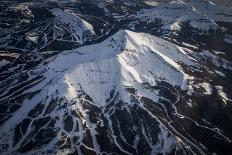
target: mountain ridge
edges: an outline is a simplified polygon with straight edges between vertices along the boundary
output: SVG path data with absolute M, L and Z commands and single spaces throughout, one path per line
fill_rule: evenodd
M 188 0 L 167 2 L 127 1 L 78 1 L 72 2 L 68 0 L 51 2 L 34 0 L 25 2 L 3 0 L 0 4 L 0 50 L 0 154 L 6 155 L 17 154 L 71 154 L 113 154 L 142 154 L 146 155 L 155 154 L 227 154 L 231 153 L 232 135 L 231 117 L 232 109 L 232 98 L 231 89 L 232 85 L 231 24 L 231 12 L 227 6 L 221 6 L 208 1 L 200 0 L 194 1 Z
M 180 47 L 156 37 L 142 33 L 137 33 L 126 30 L 121 30 L 101 43 L 80 48 L 70 51 L 65 51 L 45 61 L 50 61 L 46 66 L 46 71 L 39 67 L 34 70 L 36 76 L 45 76 L 34 88 L 33 86 L 24 92 L 40 92 L 29 100 L 25 100 L 18 111 L 1 127 L 1 139 L 4 139 L 11 135 L 19 135 L 15 132 L 9 131 L 13 124 L 19 125 L 29 119 L 29 123 L 26 129 L 21 134 L 21 139 L 12 141 L 8 140 L 9 144 L 13 144 L 5 154 L 9 154 L 15 151 L 19 151 L 23 153 L 30 145 L 35 145 L 40 138 L 36 137 L 26 138 L 30 135 L 42 134 L 43 128 L 37 125 L 37 121 L 53 122 L 50 127 L 53 131 L 49 131 L 59 136 L 66 135 L 65 137 L 71 140 L 71 147 L 75 142 L 76 147 L 81 147 L 75 151 L 80 151 L 83 146 L 88 150 L 100 153 L 103 145 L 99 140 L 98 133 L 99 128 L 108 126 L 111 131 L 112 138 L 108 137 L 114 141 L 113 145 L 121 151 L 127 154 L 134 153 L 141 150 L 134 146 L 125 139 L 123 135 L 117 133 L 115 129 L 125 131 L 124 127 L 113 127 L 112 117 L 117 107 L 120 109 L 117 113 L 125 115 L 136 107 L 138 111 L 142 110 L 152 119 L 159 124 L 159 132 L 153 133 L 159 137 L 156 143 L 146 139 L 151 152 L 161 150 L 159 151 L 169 153 L 180 147 L 187 145 L 191 148 L 185 147 L 190 152 L 200 151 L 202 154 L 205 150 L 179 133 L 178 131 L 172 130 L 173 126 L 162 121 L 162 115 L 157 117 L 145 106 L 148 106 L 147 100 L 154 102 L 167 102 L 163 108 L 170 122 L 174 121 L 171 117 L 185 118 L 186 116 L 180 114 L 175 106 L 180 101 L 179 90 L 188 91 L 192 78 L 184 79 L 186 74 L 183 68 L 176 63 L 181 62 L 191 66 L 195 63 L 193 58 L 189 59 L 190 56 Z M 77 133 L 83 141 L 85 136 L 80 134 L 83 127 L 89 130 L 92 141 L 92 144 L 87 147 L 85 143 L 77 144 L 73 139 Z M 43 149 L 57 151 L 60 142 L 51 137 L 52 141 L 48 143 L 47 147 L 43 146 Z M 172 98 L 165 95 L 161 96 L 162 89 L 166 89 L 173 93 Z M 225 137 L 220 131 L 213 131 L 219 136 L 230 142 L 229 138 Z M 74 119 L 79 122 L 79 130 L 74 130 Z M 99 114 L 92 118 L 91 113 L 92 109 Z M 132 152 L 124 148 L 123 143 L 127 143 Z M 142 132 L 138 141 L 144 141 L 140 138 L 148 136 Z M 208 91 L 204 85 L 200 85 L 204 91 Z M 64 118 L 68 119 L 69 124 L 65 123 Z M 122 138 L 122 141 L 115 137 L 116 135 Z M 125 108 L 126 112 L 119 112 Z M 182 87 L 184 82 L 187 87 Z M 72 147 L 67 150 L 72 150 L 75 152 Z M 136 138 L 130 139 L 135 142 Z M 108 109 L 114 110 L 111 113 Z M 62 148 L 61 152 L 66 153 Z M 171 110 L 172 114 L 167 111 Z M 134 137 L 133 133 L 129 134 Z M 172 103 L 170 107 L 167 105 Z M 54 146 L 50 146 L 53 142 Z M 78 112 L 75 115 L 74 111 Z

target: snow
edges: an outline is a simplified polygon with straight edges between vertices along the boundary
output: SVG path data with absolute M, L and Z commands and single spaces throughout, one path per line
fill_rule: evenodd
M 34 81 L 39 83 L 35 86 L 24 91 L 24 93 L 40 91 L 39 95 L 35 95 L 32 99 L 23 101 L 21 107 L 9 120 L 1 129 L 0 135 L 6 133 L 12 134 L 8 131 L 12 124 L 18 124 L 27 116 L 28 112 L 41 102 L 47 106 L 51 99 L 57 96 L 66 98 L 65 103 L 59 103 L 62 104 L 75 102 L 75 104 L 69 104 L 67 108 L 68 112 L 78 109 L 83 117 L 79 118 L 73 117 L 77 123 L 78 121 L 80 131 L 78 133 L 80 146 L 83 144 L 84 130 L 83 125 L 90 129 L 90 133 L 93 140 L 93 148 L 96 152 L 100 152 L 100 147 L 96 138 L 97 133 L 96 128 L 96 124 L 90 122 L 88 112 L 83 107 L 83 101 L 102 109 L 102 113 L 108 122 L 110 132 L 115 145 L 123 152 L 128 153 L 120 144 L 115 136 L 113 129 L 113 124 L 110 119 L 111 113 L 103 111 L 109 104 L 113 98 L 117 96 L 116 100 L 125 102 L 129 106 L 137 105 L 144 109 L 148 114 L 153 115 L 142 104 L 132 101 L 131 95 L 125 88 L 133 88 L 137 91 L 134 97 L 146 97 L 160 104 L 160 99 L 171 103 L 173 102 L 160 95 L 158 90 L 148 89 L 144 86 L 145 82 L 149 86 L 156 86 L 159 82 L 164 81 L 175 87 L 176 86 L 185 90 L 191 91 L 193 77 L 187 74 L 180 64 L 184 64 L 188 67 L 193 66 L 197 67 L 196 61 L 191 57 L 192 51 L 187 51 L 183 48 L 157 37 L 143 33 L 138 33 L 126 30 L 121 30 L 102 42 L 97 44 L 85 46 L 69 51 L 64 51 L 57 55 L 46 60 L 37 67 L 33 72 L 43 75 L 44 79 L 40 81 Z M 165 153 L 169 153 L 176 143 L 176 138 L 169 134 L 167 129 L 154 114 L 152 117 L 158 121 L 161 130 L 159 134 L 159 141 L 155 144 L 150 141 L 145 132 L 143 134 L 152 150 L 154 154 L 155 151 Z M 53 118 L 59 118 L 55 126 L 59 128 L 58 137 L 61 137 L 62 132 L 66 133 L 62 126 L 62 121 L 66 110 L 60 110 L 56 109 L 49 115 Z M 203 89 L 203 95 L 212 95 L 212 89 L 210 84 L 205 82 L 197 85 Z M 32 122 L 25 134 L 16 146 L 11 146 L 8 151 L 16 149 L 20 146 L 32 129 Z M 177 98 L 172 107 L 177 115 L 184 119 L 184 116 L 178 113 L 175 107 L 175 103 L 179 102 L 179 93 L 172 92 Z M 80 97 L 80 92 L 84 92 L 91 97 L 91 101 L 87 100 L 83 97 Z M 230 99 L 220 89 L 219 93 L 226 102 Z M 75 136 L 76 132 L 72 131 L 67 133 L 71 139 Z M 57 141 L 55 138 L 47 147 L 52 148 Z M 190 99 L 186 104 L 192 108 L 192 103 Z M 45 112 L 43 111 L 37 119 L 43 117 Z M 113 89 L 116 93 L 112 97 L 111 92 Z M 58 153 L 67 153 L 71 150 L 62 151 Z M 30 75 L 29 81 L 35 75 Z M 10 96 L 4 96 L 3 100 Z M 110 97 L 110 101 L 106 100 Z
M 232 44 L 232 36 L 230 35 L 225 35 L 224 41 L 230 44 Z
M 195 87 L 200 88 L 203 95 L 212 95 L 212 87 L 210 83 L 206 82 L 195 84 L 194 77 L 188 74 L 188 71 L 184 70 L 185 67 L 198 69 L 198 60 L 190 49 L 198 49 L 198 47 L 182 42 L 183 46 L 191 47 L 189 49 L 181 47 L 157 37 L 143 33 L 138 33 L 126 30 L 121 30 L 102 42 L 94 45 L 85 46 L 69 51 L 64 51 L 53 57 L 46 60 L 39 65 L 33 71 L 28 73 L 29 78 L 25 82 L 21 89 L 15 90 L 13 94 L 9 92 L 16 86 L 21 86 L 14 81 L 15 86 L 10 86 L 0 96 L 0 101 L 18 97 L 21 91 L 25 94 L 40 91 L 33 98 L 22 100 L 21 106 L 6 123 L 1 126 L 0 137 L 10 144 L 7 154 L 10 154 L 18 149 L 24 142 L 28 142 L 28 136 L 33 130 L 34 121 L 46 116 L 44 109 L 39 116 L 32 120 L 19 142 L 13 147 L 13 134 L 15 126 L 21 122 L 27 117 L 29 112 L 38 104 L 42 103 L 47 107 L 52 98 L 60 98 L 65 97 L 66 100 L 59 104 L 69 104 L 63 109 L 56 109 L 48 116 L 56 119 L 55 127 L 59 129 L 57 137 L 43 148 L 53 149 L 54 147 L 62 137 L 61 133 L 67 134 L 71 140 L 78 135 L 78 145 L 82 146 L 95 151 L 97 155 L 102 153 L 97 140 L 98 131 L 96 129 L 98 124 L 92 123 L 87 109 L 83 108 L 83 101 L 101 110 L 101 117 L 107 120 L 107 125 L 108 133 L 116 147 L 126 154 L 131 154 L 119 142 L 118 137 L 115 136 L 114 125 L 111 118 L 112 110 L 115 110 L 116 106 L 108 111 L 106 109 L 115 96 L 115 105 L 120 101 L 125 102 L 125 108 L 130 108 L 135 105 L 144 110 L 159 124 L 160 133 L 158 135 L 158 143 L 153 143 L 151 139 L 147 134 L 144 126 L 142 126 L 142 134 L 144 139 L 152 150 L 151 154 L 161 153 L 166 154 L 170 153 L 178 143 L 189 144 L 198 150 L 202 151 L 195 143 L 174 129 L 172 119 L 165 121 L 165 126 L 160 119 L 143 106 L 139 99 L 145 97 L 150 99 L 163 107 L 166 113 L 168 109 L 160 101 L 161 99 L 171 103 L 175 115 L 181 119 L 184 119 L 188 117 L 178 113 L 175 105 L 180 100 L 179 89 L 185 90 L 190 97 Z M 146 16 L 151 20 L 155 20 L 155 18 L 164 18 L 166 23 L 164 27 L 174 31 L 181 31 L 181 23 L 191 20 L 190 25 L 194 28 L 205 31 L 207 31 L 212 28 L 217 28 L 217 24 L 213 21 L 218 19 L 211 17 L 212 12 L 207 12 L 207 9 L 202 11 L 201 7 L 192 5 L 192 2 L 184 1 L 173 1 L 169 4 L 157 6 L 156 1 L 146 1 L 147 4 L 158 7 L 156 9 L 144 10 L 146 15 L 137 14 L 142 18 Z M 80 18 L 78 14 L 71 13 L 69 10 L 51 9 L 52 13 L 56 16 L 54 20 L 65 28 L 67 28 L 79 43 L 83 43 L 87 32 L 94 36 L 95 35 L 93 27 L 90 23 Z M 230 62 L 215 55 L 208 51 L 204 51 L 198 54 L 205 60 L 208 59 L 216 66 L 226 69 L 232 69 L 232 66 Z M 73 110 L 80 111 L 81 117 L 73 117 L 73 123 L 79 127 L 79 132 L 73 131 L 68 132 L 63 129 L 63 119 L 66 112 L 70 114 Z M 168 90 L 176 97 L 176 101 L 171 101 L 161 95 L 159 90 L 147 88 L 146 86 L 157 86 L 161 81 L 165 81 L 178 91 Z M 231 100 L 221 86 L 216 86 L 218 94 L 226 105 Z M 90 135 L 92 138 L 93 147 L 85 146 L 84 141 L 85 127 L 89 129 Z M 38 39 L 36 34 L 28 34 L 27 39 L 33 42 L 37 43 Z M 204 127 L 214 131 L 218 134 L 217 128 L 212 128 L 198 124 L 199 123 L 189 118 L 197 126 Z M 133 146 L 136 150 L 140 137 L 136 135 Z M 72 151 L 68 149 L 66 150 L 58 151 L 57 154 L 68 154 Z M 191 108 L 195 103 L 190 99 L 185 104 Z M 0 67 L 7 65 L 9 61 L 3 59 L 0 63 Z M 225 76 L 219 69 L 211 72 L 221 76 Z M 135 94 L 130 94 L 125 88 L 132 88 L 136 90 Z M 215 3 L 203 3 L 209 7 L 218 7 Z M 29 81 L 39 76 L 43 76 L 42 80 Z M 81 93 L 85 93 L 90 96 L 92 100 L 90 101 Z M 127 144 L 127 140 L 122 136 L 120 140 Z M 104 120 L 97 121 L 104 127 Z M 225 38 L 226 42 L 230 41 L 230 35 Z M 75 146 L 77 150 L 80 155 L 80 146 Z M 137 98 L 137 102 L 132 101 L 132 97 Z M 116 92 L 111 96 L 112 89 Z M 25 84 L 30 82 L 31 87 Z M 101 3 L 102 7 L 106 7 Z M 1 55 L 5 56 L 5 52 Z
M 148 82 L 153 84 L 157 81 L 166 81 L 172 84 L 181 86 L 184 80 L 184 73 L 176 62 L 182 61 L 189 65 L 194 63 L 187 59 L 187 55 L 180 52 L 176 46 L 172 44 L 168 44 L 163 40 L 153 36 L 127 31 L 120 31 L 113 36 L 102 43 L 77 49 L 68 54 L 60 55 L 50 64 L 48 68 L 53 68 L 56 72 L 67 69 L 64 80 L 68 88 L 64 91 L 68 98 L 75 98 L 75 91 L 79 89 L 80 84 L 84 91 L 92 97 L 97 104 L 101 106 L 105 104 L 105 100 L 109 95 L 110 90 L 115 86 L 120 89 L 124 86 L 132 86 L 138 83 L 144 83 Z M 58 90 L 62 90 L 60 85 Z M 96 53 L 95 49 L 99 49 Z
M 217 28 L 217 24 L 211 23 L 211 21 L 203 20 L 193 20 L 195 21 L 190 21 L 190 25 L 194 28 L 199 29 L 205 31 L 209 31 L 211 29 L 216 29 Z
M 150 5 L 151 6 L 155 6 L 159 5 L 159 2 L 152 0 L 147 0 L 149 1 L 144 1 L 144 3 Z
M 223 67 L 221 68 L 232 70 L 232 63 L 229 61 L 216 55 L 215 55 L 208 51 L 204 50 L 203 52 L 199 53 L 199 55 L 204 57 L 207 61 L 218 67 Z
M 184 42 L 182 42 L 182 45 L 195 49 L 198 49 L 198 47 Z
M 55 9 L 51 9 L 52 14 L 56 16 L 56 19 L 60 21 L 61 23 L 65 25 L 65 27 L 68 27 L 71 32 L 73 36 L 74 38 L 75 36 L 76 41 L 80 43 L 81 44 L 87 40 L 85 39 L 87 39 L 85 35 L 95 35 L 95 33 L 91 24 L 84 20 L 79 17 L 78 16 L 78 15 L 73 13 L 68 10 L 63 11 L 63 10 L 56 8 Z
M 220 71 L 216 70 L 215 71 L 219 76 L 224 77 L 225 77 L 225 74 Z
M 161 28 L 174 31 L 178 31 L 181 29 L 181 25 L 179 24 L 190 21 L 190 25 L 194 28 L 207 33 L 210 29 L 217 29 L 218 27 L 219 26 L 215 23 L 220 21 L 227 22 L 231 22 L 231 18 L 232 12 L 230 8 L 228 7 L 217 5 L 210 2 L 208 2 L 200 0 L 195 0 L 197 1 L 172 1 L 169 3 L 162 3 L 158 5 L 151 9 L 145 9 L 141 10 L 136 14 L 136 18 L 141 19 L 139 20 L 150 22 L 154 21 L 158 19 L 162 19 L 163 21 L 164 26 Z
M 20 3 L 19 5 L 13 6 L 9 8 L 19 12 L 28 17 L 33 17 L 32 11 L 31 11 L 29 7 L 30 7 L 30 3 Z
M 118 32 L 113 36 L 98 44 L 86 46 L 70 51 L 65 51 L 58 55 L 45 61 L 51 61 L 46 67 L 45 76 L 48 82 L 51 78 L 54 82 L 46 88 L 47 90 L 47 95 L 52 96 L 58 89 L 61 96 L 65 96 L 69 100 L 74 100 L 77 96 L 77 90 L 83 90 L 94 99 L 94 104 L 101 106 L 105 106 L 109 93 L 112 89 L 116 89 L 124 99 L 124 100 L 129 102 L 129 99 L 124 87 L 136 86 L 137 89 L 141 89 L 141 83 L 148 83 L 155 86 L 157 82 L 165 81 L 174 86 L 176 85 L 182 87 L 183 89 L 187 89 L 187 82 L 191 79 L 183 70 L 179 63 L 182 62 L 187 65 L 194 65 L 195 63 L 189 57 L 188 53 L 184 53 L 181 48 L 175 45 L 157 37 L 142 33 L 136 33 L 131 31 L 123 30 Z M 158 98 L 154 96 L 153 98 Z
M 29 41 L 31 41 L 37 44 L 38 42 L 39 36 L 35 33 L 27 33 L 26 35 L 26 39 Z
M 10 61 L 3 59 L 4 60 L 0 60 L 0 68 L 4 66 L 5 66 L 10 63 Z
M 175 21 L 172 25 L 171 23 L 170 29 L 174 31 L 180 31 L 181 29 L 180 23 L 177 21 L 176 23 Z
M 212 88 L 210 84 L 205 82 L 204 83 L 200 83 L 196 85 L 196 87 L 200 87 L 204 89 L 204 90 L 203 94 L 206 95 L 211 95 L 212 93 Z
M 215 86 L 216 90 L 217 88 L 218 94 L 221 98 L 225 104 L 226 107 L 228 102 L 228 101 L 232 102 L 232 98 L 231 100 L 223 90 L 223 87 L 221 86 Z
M 187 105 L 191 108 L 193 106 L 192 101 L 190 98 L 187 102 Z

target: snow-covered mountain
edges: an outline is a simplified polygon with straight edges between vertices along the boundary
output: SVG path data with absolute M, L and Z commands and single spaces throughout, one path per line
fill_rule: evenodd
M 7 8 L 3 13 L 2 24 L 0 46 L 2 48 L 7 48 L 16 49 L 24 51 L 35 51 L 52 49 L 62 49 L 62 45 L 66 48 L 72 48 L 75 44 L 75 47 L 83 44 L 89 41 L 92 41 L 99 36 L 95 33 L 94 27 L 90 23 L 86 21 L 76 13 L 69 9 L 62 8 L 58 8 L 52 5 L 49 7 L 45 6 L 47 5 L 37 6 L 41 4 L 32 3 L 23 3 L 17 4 L 17 2 L 14 6 Z M 18 18 L 19 19 L 8 16 L 12 14 L 17 14 Z M 45 12 L 42 16 L 39 12 Z M 58 44 L 58 48 L 55 48 L 56 44 Z M 66 47 L 67 43 L 70 47 Z
M 1 12 L 2 18 L 0 44 L 0 151 L 2 155 L 21 154 L 35 155 L 46 154 L 121 154 L 155 154 L 228 154 L 232 151 L 231 147 L 232 143 L 232 95 L 231 91 L 232 83 L 232 50 L 231 38 L 232 12 L 228 7 L 201 0 L 193 1 L 189 0 L 165 2 L 156 1 L 87 1 L 49 1 L 13 2 L 9 4 L 5 1 L 1 2 L 1 7 L 5 9 Z

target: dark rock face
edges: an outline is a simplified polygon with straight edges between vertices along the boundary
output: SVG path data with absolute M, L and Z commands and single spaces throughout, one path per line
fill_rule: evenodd
M 88 1 L 81 0 L 73 1 L 66 0 L 48 1 L 14 1 L 2 0 L 0 5 L 0 153 L 5 155 L 16 154 L 98 154 L 186 154 L 230 154 L 232 150 L 232 52 L 232 12 L 230 8 L 202 0 L 190 1 L 157 2 L 141 0 L 129 1 L 92 0 Z

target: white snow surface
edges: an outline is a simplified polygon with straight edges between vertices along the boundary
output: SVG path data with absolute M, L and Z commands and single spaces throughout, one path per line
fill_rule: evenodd
M 10 63 L 10 61 L 3 59 L 4 60 L 0 60 L 0 68 L 4 66 L 5 66 Z
M 183 68 L 182 63 L 187 67 L 198 67 L 198 63 L 192 56 L 193 51 L 189 50 L 187 51 L 183 48 L 157 37 L 144 33 L 138 33 L 126 30 L 121 30 L 102 42 L 97 44 L 85 46 L 69 51 L 65 51 L 44 61 L 34 70 L 34 74 L 44 75 L 44 79 L 35 86 L 25 90 L 24 93 L 40 91 L 41 92 L 30 99 L 24 100 L 19 110 L 15 112 L 13 116 L 1 127 L 0 136 L 6 139 L 12 139 L 12 124 L 18 124 L 26 118 L 28 113 L 40 102 L 45 102 L 45 105 L 50 102 L 52 98 L 61 98 L 65 97 L 69 102 L 76 101 L 76 103 L 67 105 L 68 111 L 78 109 L 84 117 L 77 120 L 79 125 L 80 133 L 79 131 L 80 140 L 84 138 L 82 124 L 86 124 L 89 129 L 93 138 L 93 149 L 100 153 L 99 147 L 96 141 L 96 124 L 89 122 L 89 116 L 82 106 L 81 100 L 86 100 L 78 96 L 82 91 L 89 95 L 93 101 L 85 101 L 90 104 L 94 105 L 104 110 L 110 102 L 107 99 L 113 100 L 110 94 L 113 89 L 118 94 L 120 100 L 124 102 L 129 106 L 140 103 L 136 103 L 131 100 L 131 95 L 125 88 L 134 88 L 136 91 L 135 97 L 145 97 L 151 99 L 155 102 L 161 99 L 167 100 L 166 98 L 159 95 L 159 91 L 145 88 L 144 84 L 151 86 L 156 86 L 158 82 L 165 81 L 171 85 L 187 90 L 190 96 L 194 78 L 187 74 Z M 154 150 L 162 151 L 164 155 L 170 152 L 175 145 L 178 137 L 173 136 L 169 136 L 168 131 L 155 115 L 149 114 L 158 121 L 161 131 L 158 138 L 160 143 L 154 144 L 149 141 L 149 146 Z M 57 121 L 55 126 L 61 129 L 57 137 L 59 137 L 64 130 L 62 127 L 62 120 L 66 110 L 57 110 L 48 115 L 54 118 L 59 117 L 59 121 Z M 5 154 L 9 154 L 20 146 L 31 130 L 31 125 L 24 136 L 16 146 L 11 145 Z M 203 88 L 204 95 L 212 95 L 212 89 L 210 83 L 202 83 L 197 86 Z M 218 87 L 218 93 L 225 102 L 231 101 L 222 90 L 223 89 Z M 58 139 L 55 139 L 45 147 L 52 150 Z M 113 139 L 119 149 L 125 151 L 117 142 L 117 140 L 114 136 Z M 204 57 L 208 56 L 217 59 L 205 51 L 201 56 Z M 73 131 L 69 133 L 69 137 L 73 137 L 77 134 Z M 105 113 L 105 117 L 110 121 L 110 113 Z M 195 104 L 188 100 L 187 104 L 191 107 Z M 141 104 L 140 106 L 149 113 L 152 113 Z M 31 77 L 27 80 L 34 79 L 33 74 L 30 74 Z M 66 152 L 57 152 L 61 154 L 67 154 L 69 150 Z M 109 123 L 109 129 L 112 129 L 112 123 Z M 9 96 L 2 95 L 2 100 Z M 43 117 L 44 110 L 39 117 Z M 9 141 L 9 144 L 13 144 L 13 141 Z M 177 98 L 176 103 L 179 99 L 176 94 Z M 176 115 L 179 112 L 175 111 Z M 58 104 L 64 104 L 63 102 Z M 151 154 L 155 154 L 153 151 Z
M 206 32 L 210 29 L 217 29 L 218 27 L 219 26 L 215 23 L 220 21 L 227 22 L 232 22 L 232 17 L 231 19 L 232 12 L 231 8 L 210 3 L 210 1 L 196 0 L 192 1 L 184 0 L 175 0 L 168 3 L 164 3 L 157 6 L 151 9 L 144 9 L 138 12 L 136 16 L 138 18 L 143 21 L 150 22 L 154 21 L 158 19 L 162 19 L 164 24 L 163 29 L 166 29 L 174 31 L 179 31 L 181 28 L 181 23 L 190 21 L 189 22 L 192 27 L 201 31 Z
M 89 116 L 82 107 L 78 93 L 83 91 L 92 98 L 93 102 L 88 101 L 89 103 L 104 109 L 108 104 L 107 100 L 110 96 L 110 92 L 113 90 L 118 93 L 119 99 L 131 106 L 136 103 L 131 100 L 131 95 L 125 89 L 131 87 L 137 90 L 137 97 L 143 96 L 148 97 L 155 101 L 159 101 L 159 92 L 152 91 L 144 88 L 144 82 L 154 87 L 160 81 L 165 81 L 174 86 L 178 86 L 187 90 L 186 83 L 190 77 L 184 72 L 179 62 L 189 65 L 195 65 L 190 56 L 179 47 L 171 43 L 157 37 L 143 33 L 137 33 L 126 30 L 121 30 L 104 41 L 98 44 L 85 46 L 69 51 L 65 51 L 53 57 L 46 60 L 34 71 L 42 74 L 46 77 L 40 83 L 33 87 L 24 91 L 24 93 L 33 92 L 40 90 L 39 94 L 34 96 L 32 99 L 24 100 L 20 108 L 1 128 L 0 136 L 12 139 L 12 133 L 8 130 L 12 128 L 12 124 L 19 124 L 35 106 L 44 101 L 48 103 L 58 95 L 61 98 L 65 97 L 71 103 L 76 100 L 77 103 L 68 105 L 69 110 L 79 109 L 85 118 L 79 120 L 78 124 L 86 124 L 91 130 L 92 137 L 95 138 L 96 133 L 95 129 L 96 125 L 89 122 Z M 175 142 L 175 137 L 169 136 L 167 130 L 159 120 L 160 129 L 161 127 L 160 140 L 165 144 L 154 144 L 149 142 L 150 147 L 155 149 L 157 147 L 164 153 L 169 153 Z M 62 128 L 62 121 L 65 110 L 57 110 L 49 115 L 54 118 L 57 117 L 61 118 L 56 123 L 56 127 L 59 127 L 61 130 L 58 135 L 65 131 Z M 15 146 L 11 145 L 5 154 L 9 154 L 20 146 L 23 141 L 22 140 Z M 46 148 L 52 149 L 57 140 L 55 138 Z M 94 140 L 94 150 L 98 151 L 98 144 Z M 80 139 L 83 139 L 83 132 L 79 132 Z M 29 129 L 22 139 L 26 138 L 30 131 Z M 105 113 L 105 117 L 109 120 L 110 115 Z M 123 151 L 123 147 L 122 149 L 118 143 L 118 147 Z M 74 132 L 70 134 L 70 136 L 74 136 Z M 8 144 L 14 144 L 10 140 Z M 38 117 L 42 117 L 44 112 Z M 116 144 L 117 140 L 113 137 Z M 141 107 L 149 113 L 149 111 Z M 80 130 L 84 130 L 79 126 Z M 44 63 L 46 65 L 44 70 Z
M 216 90 L 217 88 L 218 94 L 221 98 L 225 104 L 225 106 L 227 106 L 227 102 L 230 101 L 232 101 L 232 98 L 231 100 L 223 90 L 223 87 L 221 86 L 215 86 Z
M 176 85 L 185 89 L 186 81 L 189 77 L 183 71 L 178 62 L 182 62 L 188 65 L 193 65 L 194 63 L 188 57 L 186 53 L 181 52 L 180 48 L 173 44 L 151 35 L 124 30 L 118 32 L 114 35 L 101 43 L 80 48 L 70 51 L 65 51 L 56 57 L 47 67 L 48 71 L 46 77 L 58 75 L 59 79 L 56 84 L 49 88 L 50 96 L 57 88 L 67 99 L 73 99 L 77 96 L 76 91 L 82 89 L 93 98 L 95 103 L 101 106 L 105 104 L 105 101 L 112 89 L 115 88 L 121 93 L 121 95 L 125 94 L 124 86 L 130 87 L 131 86 L 135 86 L 142 83 L 148 83 L 155 86 L 157 81 L 166 81 L 174 86 Z
M 81 44 L 86 41 L 87 37 L 84 35 L 95 35 L 95 33 L 92 25 L 83 19 L 78 16 L 78 15 L 71 12 L 68 11 L 70 10 L 64 10 L 64 11 L 60 9 L 56 8 L 55 9 L 51 9 L 52 14 L 56 16 L 56 19 L 60 21 L 60 23 L 64 25 L 68 30 L 69 32 L 70 30 L 72 34 L 76 41 L 80 43 Z

